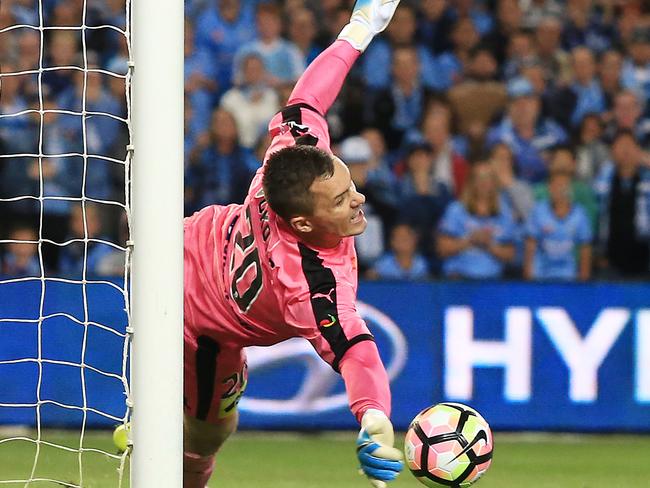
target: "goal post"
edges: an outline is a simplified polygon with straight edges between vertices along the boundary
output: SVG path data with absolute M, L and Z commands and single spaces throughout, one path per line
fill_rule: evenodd
M 131 309 L 133 329 L 131 375 L 133 399 L 132 432 L 131 485 L 135 488 L 153 487 L 182 487 L 182 386 L 183 242 L 183 56 L 184 4 L 182 0 L 132 0 L 133 63 L 131 67 L 133 104 L 132 190 L 133 234 Z

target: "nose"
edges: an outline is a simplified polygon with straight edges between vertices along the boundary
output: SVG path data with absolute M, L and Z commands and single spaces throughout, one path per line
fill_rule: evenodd
M 351 200 L 352 206 L 355 208 L 365 203 L 366 199 L 365 195 L 355 190 L 355 194 L 354 194 L 352 199 Z

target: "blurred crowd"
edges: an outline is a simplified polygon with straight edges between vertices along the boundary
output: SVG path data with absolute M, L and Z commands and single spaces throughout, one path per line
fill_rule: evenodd
M 650 56 L 650 2 L 633 0 L 403 0 L 390 25 L 359 59 L 327 117 L 335 153 L 349 165 L 352 180 L 366 197 L 367 232 L 356 238 L 360 272 L 367 279 L 420 280 L 434 278 L 565 280 L 650 278 Z M 90 30 L 46 29 L 42 45 L 40 31 L 24 27 L 0 33 L 1 72 L 22 74 L 2 77 L 0 114 L 20 114 L 0 120 L 0 239 L 31 242 L 4 245 L 1 272 L 17 275 L 40 274 L 37 246 L 39 232 L 49 241 L 42 244 L 44 269 L 63 274 L 123 272 L 114 250 L 102 240 L 124 241 L 125 218 L 119 206 L 104 203 L 124 201 L 124 164 L 128 135 L 124 78 L 128 54 L 124 36 L 105 24 L 125 29 L 124 0 L 42 0 L 42 20 L 33 0 L 4 0 L 0 6 L 0 29 L 12 25 L 79 26 L 84 19 Z M 185 32 L 185 211 L 188 215 L 205 205 L 241 202 L 268 146 L 267 122 L 282 107 L 303 69 L 335 38 L 349 18 L 352 0 L 187 0 Z M 82 124 L 81 110 L 92 113 Z M 39 107 L 57 112 L 38 114 Z M 93 199 L 82 207 L 81 198 Z

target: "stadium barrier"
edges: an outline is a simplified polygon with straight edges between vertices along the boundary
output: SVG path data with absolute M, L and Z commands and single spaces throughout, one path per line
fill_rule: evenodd
M 535 284 L 511 282 L 456 283 L 361 283 L 359 309 L 375 336 L 390 376 L 393 395 L 393 419 L 397 428 L 404 429 L 421 408 L 440 401 L 455 401 L 468 404 L 479 410 L 496 430 L 650 431 L 650 285 L 602 283 L 580 284 Z M 341 379 L 316 356 L 308 342 L 296 339 L 268 348 L 248 348 L 250 383 L 240 405 L 242 428 L 269 429 L 343 429 L 357 427 L 349 411 Z M 61 361 L 80 362 L 79 325 L 70 317 L 79 306 L 81 289 L 66 283 L 48 283 L 44 312 L 42 357 Z M 106 336 L 89 341 L 85 356 L 90 409 L 110 413 L 123 411 L 122 383 L 103 372 L 120 372 L 122 352 L 118 335 L 104 328 L 91 328 L 93 334 Z M 16 322 L 3 322 L 0 328 L 0 360 L 35 357 L 35 328 L 19 321 L 38 313 L 28 304 L 38 302 L 40 284 L 27 281 L 5 287 L 0 298 L 0 316 L 15 318 Z M 80 412 L 57 405 L 73 403 L 82 394 L 78 369 L 45 363 L 43 375 L 54 375 L 41 396 L 55 401 L 42 408 L 42 424 L 49 426 L 74 425 Z M 33 362 L 24 362 L 3 370 L 0 385 L 6 404 L 33 404 L 38 372 Z M 123 333 L 127 316 L 106 311 L 118 309 L 123 297 L 113 286 L 97 284 L 88 289 L 89 320 Z M 33 408 L 0 408 L 0 424 L 34 424 Z M 88 425 L 104 428 L 115 423 L 108 417 L 89 413 Z

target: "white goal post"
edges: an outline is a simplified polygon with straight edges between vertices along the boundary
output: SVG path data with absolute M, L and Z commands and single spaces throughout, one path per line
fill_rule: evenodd
M 132 323 L 133 330 L 131 380 L 133 394 L 131 484 L 135 488 L 180 488 L 182 484 L 182 400 L 183 226 L 183 52 L 184 4 L 182 0 L 133 0 L 133 119 L 134 135 L 132 182 L 133 230 Z

